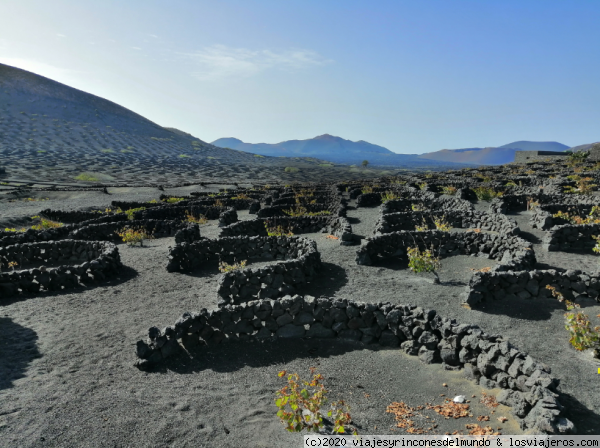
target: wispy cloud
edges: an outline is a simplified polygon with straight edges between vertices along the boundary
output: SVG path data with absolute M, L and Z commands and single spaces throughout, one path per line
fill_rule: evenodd
M 63 34 L 57 33 L 56 36 L 63 38 L 67 37 L 67 36 Z
M 136 46 L 130 48 L 137 51 L 139 51 L 143 49 L 139 47 L 134 47 Z
M 322 65 L 333 62 L 322 57 L 314 51 L 308 50 L 291 50 L 283 52 L 274 52 L 270 50 L 253 50 L 242 48 L 233 48 L 222 45 L 215 45 L 193 53 L 182 53 L 181 55 L 193 61 L 199 68 L 192 75 L 201 80 L 213 80 L 232 77 L 249 77 L 269 69 L 296 70 L 314 66 Z

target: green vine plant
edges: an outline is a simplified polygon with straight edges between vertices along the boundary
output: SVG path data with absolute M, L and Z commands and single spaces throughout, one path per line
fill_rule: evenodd
M 189 211 L 185 210 L 186 217 L 185 221 L 192 223 L 197 223 L 195 224 L 203 225 L 208 223 L 208 219 L 202 214 L 200 214 L 197 216 L 192 215 Z
M 134 245 L 139 243 L 142 248 L 143 246 L 143 241 L 146 240 L 154 239 L 153 234 L 142 228 L 125 227 L 120 231 L 114 232 L 121 237 L 122 241 L 128 245 Z
M 238 263 L 234 262 L 233 264 L 229 264 L 223 261 L 219 261 L 219 271 L 223 273 L 226 273 L 234 271 L 243 269 L 245 268 L 247 264 L 247 260 L 242 260 L 242 261 Z
M 383 203 L 388 202 L 386 201 L 401 199 L 401 195 L 399 195 L 395 193 L 392 191 L 385 191 L 387 192 L 381 194 L 381 198 Z
M 551 285 L 545 287 L 551 292 L 552 296 L 562 303 L 564 302 L 567 310 L 565 314 L 565 329 L 569 332 L 570 336 L 569 342 L 576 350 L 581 351 L 589 349 L 593 349 L 595 358 L 600 357 L 600 326 L 592 327 L 588 316 L 584 313 L 580 311 L 574 311 L 581 307 L 572 301 L 567 300 L 561 292 Z
M 600 254 L 600 236 L 592 236 L 592 240 L 593 238 L 596 242 L 596 243 L 592 250 L 593 250 L 594 253 Z
M 128 220 L 134 220 L 134 214 L 137 212 L 141 211 L 146 210 L 146 207 L 138 207 L 140 208 L 135 208 L 129 209 L 124 212 L 127 216 Z
M 452 196 L 456 194 L 458 190 L 456 187 L 452 186 L 443 186 L 442 189 L 442 193 L 446 195 L 452 195 Z
M 326 210 L 315 212 L 308 212 L 307 208 L 299 204 L 297 204 L 295 209 L 283 210 L 283 213 L 287 215 L 292 217 L 311 216 L 321 216 L 330 215 L 331 213 L 330 211 Z
M 371 186 L 363 186 L 363 188 L 361 190 L 362 194 L 366 194 L 373 193 L 373 187 Z
M 594 179 L 590 177 L 581 177 L 577 175 L 567 176 L 567 177 L 576 182 L 576 186 L 566 186 L 564 190 L 565 193 L 572 194 L 591 195 L 597 185 L 590 183 Z
M 494 190 L 493 188 L 484 186 L 480 186 L 472 189 L 478 199 L 478 200 L 489 201 L 497 197 L 501 197 L 503 194 L 503 192 Z
M 321 374 L 316 373 L 316 369 L 311 366 L 310 371 L 312 377 L 311 381 L 301 380 L 297 373 L 289 374 L 284 370 L 278 373 L 279 378 L 287 377 L 287 385 L 276 392 L 275 403 L 278 409 L 277 415 L 284 425 L 286 430 L 290 432 L 300 432 L 304 430 L 315 432 L 319 432 L 324 429 L 323 419 L 324 415 L 322 409 L 327 403 L 327 396 L 329 392 L 323 384 L 324 378 Z M 343 434 L 350 432 L 357 436 L 357 430 L 351 424 L 350 407 L 342 400 L 332 403 L 325 415 L 333 422 L 333 434 Z
M 284 226 L 280 225 L 270 226 L 269 223 L 265 222 L 265 227 L 268 236 L 274 236 L 278 237 L 281 236 L 290 237 L 294 235 L 294 233 L 288 228 L 284 228 Z
M 408 266 L 411 271 L 415 273 L 430 272 L 434 274 L 435 278 L 435 284 L 440 282 L 438 271 L 441 266 L 440 257 L 434 255 L 434 248 L 422 250 L 419 249 L 418 245 L 414 245 L 416 246 L 407 248 L 407 253 L 409 261 Z

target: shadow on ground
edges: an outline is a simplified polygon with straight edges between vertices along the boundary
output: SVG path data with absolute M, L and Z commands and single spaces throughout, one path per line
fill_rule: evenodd
M 333 295 L 348 283 L 348 278 L 345 270 L 338 265 L 326 262 L 321 262 L 321 268 L 317 269 L 317 274 L 312 282 L 298 288 L 298 293 L 311 295 L 316 297 Z
M 596 435 L 600 434 L 600 416 L 595 411 L 590 409 L 573 396 L 566 393 L 559 393 L 559 400 L 562 405 L 566 407 L 566 417 L 570 419 L 571 421 L 576 422 L 577 434 L 582 435 Z
M 297 359 L 314 359 L 335 357 L 352 351 L 365 349 L 378 350 L 386 350 L 378 345 L 365 345 L 359 342 L 334 339 L 330 340 L 313 338 L 315 339 L 280 339 L 263 342 L 230 342 L 216 346 L 195 348 L 187 353 L 182 350 L 181 354 L 167 360 L 151 371 L 164 373 L 170 370 L 180 374 L 191 374 L 203 371 L 208 369 L 223 373 L 236 371 L 246 367 L 251 367 L 255 368 L 280 364 L 285 364 Z
M 6 389 L 12 387 L 14 381 L 24 377 L 28 366 L 34 359 L 41 357 L 37 344 L 38 337 L 36 332 L 30 329 L 15 323 L 12 319 L 5 317 L 0 317 L 0 390 Z
M 513 318 L 535 321 L 549 320 L 554 312 L 558 310 L 565 310 L 565 306 L 553 298 L 541 298 L 525 300 L 518 298 L 507 298 L 499 300 L 494 300 L 481 302 L 473 307 L 472 309 L 493 315 L 504 315 Z

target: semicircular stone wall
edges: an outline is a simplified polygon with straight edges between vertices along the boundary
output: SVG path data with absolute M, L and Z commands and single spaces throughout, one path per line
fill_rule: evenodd
M 523 429 L 552 434 L 572 433 L 576 427 L 563 415 L 564 407 L 559 403 L 556 388 L 558 381 L 550 375 L 550 368 L 522 352 L 500 336 L 487 334 L 476 325 L 459 324 L 454 320 L 443 318 L 434 311 L 410 305 L 396 305 L 389 303 L 364 303 L 341 299 L 287 296 L 279 300 L 259 300 L 237 305 L 229 305 L 210 311 L 203 309 L 198 313 L 186 313 L 172 325 L 161 330 L 156 327 L 149 328 L 147 341 L 138 341 L 136 347 L 137 360 L 135 364 L 140 370 L 146 370 L 185 350 L 190 352 L 204 345 L 215 345 L 231 342 L 276 340 L 280 338 L 335 338 L 359 341 L 368 346 L 374 344 L 389 347 L 398 347 L 426 363 L 442 363 L 449 369 L 464 369 L 465 375 L 484 387 L 503 389 L 496 400 L 511 407 Z

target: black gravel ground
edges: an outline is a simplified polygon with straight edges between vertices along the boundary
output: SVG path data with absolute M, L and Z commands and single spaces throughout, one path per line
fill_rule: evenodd
M 489 415 L 491 427 L 501 427 L 504 435 L 520 432 L 508 408 L 498 407 L 493 414 L 477 402 L 483 389 L 462 378 L 462 373 L 443 371 L 439 365 L 425 365 L 397 350 L 373 349 L 347 342 L 302 340 L 224 345 L 208 349 L 197 359 L 177 358 L 153 372 L 141 372 L 134 368 L 136 340 L 145 338 L 148 327 L 171 325 L 183 312 L 216 307 L 216 267 L 189 274 L 167 273 L 165 268 L 172 237 L 152 241 L 142 248 L 119 246 L 125 268 L 118 278 L 97 287 L 64 294 L 54 293 L 5 301 L 0 306 L 0 446 L 14 447 L 77 446 L 240 447 L 300 446 L 301 435 L 286 433 L 275 415 L 274 392 L 284 384 L 276 375 L 281 370 L 306 374 L 312 365 L 324 375 L 333 399 L 344 398 L 351 406 L 354 420 L 362 434 L 404 434 L 394 427 L 393 417 L 384 410 L 393 401 L 405 401 L 408 405 L 441 404 L 445 398 L 460 394 L 471 397 L 473 418 L 446 420 L 429 410 L 414 418 L 416 423 L 437 433 L 464 429 L 480 415 Z M 413 275 L 400 262 L 377 266 L 358 266 L 355 262 L 356 247 L 345 247 L 321 233 L 305 235 L 316 240 L 324 265 L 320 277 L 300 292 L 317 296 L 341 297 L 368 302 L 410 303 L 437 310 L 441 315 L 480 325 L 487 332 L 505 335 L 518 347 L 552 367 L 554 375 L 561 380 L 561 400 L 581 433 L 600 434 L 600 396 L 598 366 L 586 353 L 578 353 L 569 346 L 561 306 L 551 299 L 494 301 L 473 310 L 462 308 L 459 297 L 474 270 L 493 265 L 493 260 L 462 256 L 443 259 L 439 286 L 427 275 Z M 0 198 L 0 226 L 22 223 L 45 208 L 74 209 L 109 206 L 111 200 L 150 200 L 161 195 L 157 189 L 109 189 L 109 193 L 43 193 L 50 201 L 10 203 Z M 559 253 L 543 254 L 538 243 L 542 233 L 527 227 L 528 215 L 514 215 L 534 246 L 540 265 L 591 270 L 597 265 L 595 257 Z M 356 234 L 371 236 L 379 209 L 350 209 L 349 214 Z M 207 237 L 219 236 L 215 220 L 201 229 Z M 589 316 L 600 314 L 600 306 L 591 301 L 582 305 Z M 171 190 L 166 194 L 184 194 L 196 188 Z M 510 420 L 501 425 L 497 416 L 507 416 Z M 240 219 L 252 218 L 240 211 Z

